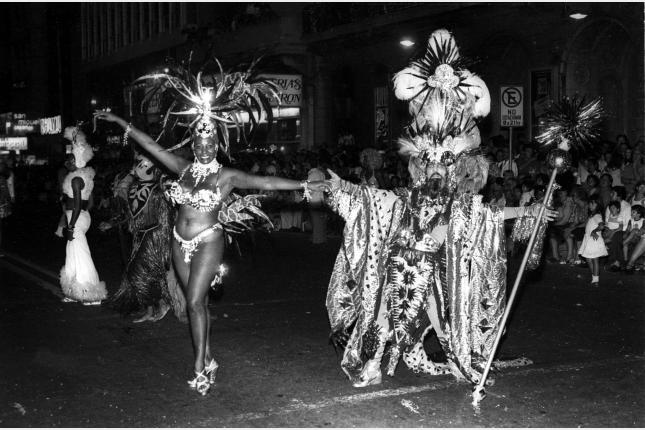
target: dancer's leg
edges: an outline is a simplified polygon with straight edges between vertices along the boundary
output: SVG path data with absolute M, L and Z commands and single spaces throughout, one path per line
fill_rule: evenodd
M 195 371 L 199 372 L 203 370 L 205 364 L 206 344 L 208 337 L 207 331 L 209 327 L 208 320 L 207 297 L 208 292 L 222 259 L 224 245 L 222 232 L 218 231 L 201 243 L 191 262 L 190 273 L 186 290 L 186 298 L 195 355 Z

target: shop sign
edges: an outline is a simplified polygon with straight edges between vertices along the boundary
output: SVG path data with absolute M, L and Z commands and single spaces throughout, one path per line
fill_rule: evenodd
M 501 124 L 502 127 L 521 127 L 524 125 L 523 118 L 523 86 L 502 86 L 500 90 Z
M 301 106 L 302 100 L 302 75 L 272 74 L 263 74 L 258 77 L 267 79 L 276 83 L 280 92 L 280 106 Z M 276 100 L 272 100 L 272 104 L 274 104 Z
M 16 151 L 27 150 L 27 142 L 28 142 L 26 137 L 0 137 L 0 148 L 10 150 Z
M 39 122 L 41 134 L 45 135 L 50 134 L 56 134 L 61 132 L 62 128 L 62 120 L 60 115 L 52 117 L 39 119 Z

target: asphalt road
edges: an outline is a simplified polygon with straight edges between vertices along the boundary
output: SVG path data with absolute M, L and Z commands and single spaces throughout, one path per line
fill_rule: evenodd
M 526 356 L 535 363 L 525 367 L 506 369 L 497 374 L 478 412 L 471 407 L 470 386 L 447 376 L 434 377 L 413 374 L 401 363 L 394 378 L 384 377 L 382 385 L 359 389 L 353 388 L 340 369 L 339 359 L 327 340 L 329 330 L 324 303 L 326 285 L 339 243 L 338 237 L 321 246 L 310 245 L 307 234 L 278 232 L 270 240 L 261 236 L 254 251 L 246 249 L 242 258 L 229 253 L 230 272 L 221 296 L 212 301 L 214 353 L 220 364 L 217 385 L 204 399 L 185 384 L 191 373 L 192 351 L 187 326 L 169 314 L 161 322 L 134 324 L 105 308 L 62 303 L 55 276 L 64 258 L 64 241 L 52 237 L 53 224 L 26 227 L 15 220 L 6 244 L 9 252 L 0 262 L 0 427 L 481 427 L 641 427 L 645 426 L 644 275 L 601 274 L 601 288 L 588 287 L 589 270 L 550 265 L 523 286 L 499 353 L 504 356 Z M 89 237 L 99 273 L 113 292 L 122 270 L 115 237 L 93 233 Z

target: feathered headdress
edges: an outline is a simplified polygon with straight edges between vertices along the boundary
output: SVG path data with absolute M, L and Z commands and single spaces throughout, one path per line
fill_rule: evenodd
M 579 98 L 576 96 L 572 97 L 565 97 L 560 102 L 552 104 L 545 116 L 544 131 L 535 138 L 542 145 L 561 144 L 563 140 L 567 141 L 569 146 L 578 149 L 583 149 L 589 146 L 599 138 L 599 125 L 603 118 L 603 110 L 600 98 L 596 98 L 585 104 L 585 97 Z
M 429 38 L 426 51 L 422 58 L 411 61 L 410 65 L 395 75 L 394 80 L 394 88 L 396 97 L 409 103 L 410 113 L 416 117 L 420 123 L 427 117 L 433 117 L 434 101 L 444 97 L 456 109 L 465 110 L 475 118 L 486 116 L 490 110 L 490 95 L 488 89 L 483 80 L 466 69 L 467 60 L 461 57 L 455 40 L 451 33 L 444 29 L 433 31 Z
M 257 73 L 253 70 L 259 60 L 254 61 L 246 70 L 239 72 L 225 72 L 216 57 L 211 60 L 218 66 L 218 73 L 207 75 L 203 72 L 210 61 L 203 65 L 195 76 L 190 72 L 190 57 L 186 65 L 170 63 L 167 72 L 144 75 L 134 82 L 139 82 L 152 80 L 154 84 L 153 88 L 147 92 L 142 103 L 142 108 L 159 92 L 168 91 L 175 97 L 166 112 L 162 123 L 163 129 L 157 140 L 169 129 L 173 129 L 178 125 L 186 128 L 180 142 L 168 150 L 177 149 L 191 140 L 192 136 L 210 137 L 219 136 L 222 149 L 228 154 L 230 145 L 229 130 L 234 128 L 237 132 L 236 142 L 248 140 L 264 116 L 270 125 L 273 119 L 270 101 L 273 97 L 279 101 L 278 87 L 274 82 L 258 77 Z M 248 137 L 245 128 L 246 124 L 250 125 Z
M 75 164 L 77 168 L 83 168 L 93 157 L 94 153 L 92 147 L 88 144 L 85 133 L 81 130 L 80 126 L 66 127 L 63 136 L 72 143 L 72 152 L 75 158 Z

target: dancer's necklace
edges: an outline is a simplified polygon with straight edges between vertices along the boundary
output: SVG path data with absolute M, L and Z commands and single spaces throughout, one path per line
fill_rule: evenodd
M 209 163 L 205 164 L 196 161 L 192 163 L 190 170 L 191 174 L 195 180 L 195 185 L 200 183 L 212 174 L 216 173 L 221 169 L 221 164 L 215 159 Z

